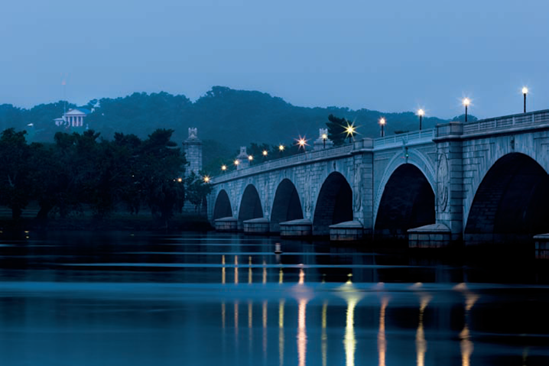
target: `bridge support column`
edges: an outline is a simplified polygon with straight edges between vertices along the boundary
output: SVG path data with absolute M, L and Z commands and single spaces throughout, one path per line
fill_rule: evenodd
M 373 141 L 370 137 L 354 142 L 353 156 L 354 160 L 353 162 L 354 174 L 352 185 L 353 193 L 353 222 L 358 222 L 361 226 L 360 238 L 364 235 L 371 235 L 373 232 L 373 213 L 374 197 L 373 182 L 374 178 L 373 163 Z
M 243 229 L 244 233 L 261 234 L 268 234 L 270 229 L 270 223 L 268 219 L 264 218 L 255 218 L 257 219 L 252 219 L 243 221 Z
M 537 259 L 549 259 L 549 233 L 545 234 L 542 234 L 534 236 L 535 246 L 535 255 Z
M 312 222 L 307 219 L 297 219 L 299 220 L 294 220 L 280 223 L 280 236 L 285 237 L 307 237 L 312 235 Z
M 214 222 L 214 226 L 216 231 L 225 232 L 234 232 L 238 231 L 238 221 L 236 218 L 232 217 L 226 217 L 224 218 L 216 219 Z
M 349 221 L 330 226 L 330 241 L 357 241 L 362 239 L 364 231 L 363 227 L 361 223 L 357 221 Z
M 437 180 L 436 224 L 445 224 L 450 230 L 450 241 L 455 242 L 461 241 L 463 237 L 463 200 L 464 196 L 463 177 L 462 142 L 461 136 L 463 133 L 463 124 L 459 122 L 451 122 L 449 124 L 437 127 L 437 136 L 434 140 L 437 147 Z

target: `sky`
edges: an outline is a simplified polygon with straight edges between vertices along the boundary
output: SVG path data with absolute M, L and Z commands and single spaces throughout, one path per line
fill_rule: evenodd
M 460 100 L 466 96 L 472 99 L 470 113 L 482 118 L 522 112 L 522 86 L 529 86 L 528 110 L 549 109 L 549 0 L 378 0 L 270 0 L 97 0 L 90 2 L 74 0 L 20 0 L 3 2 L 0 14 L 0 102 L 25 107 L 64 99 L 81 104 L 95 98 L 124 96 L 134 92 L 166 92 L 185 95 L 194 101 L 215 85 L 266 92 L 299 106 L 334 106 L 394 112 L 409 111 L 422 107 L 431 116 L 450 118 L 464 112 Z

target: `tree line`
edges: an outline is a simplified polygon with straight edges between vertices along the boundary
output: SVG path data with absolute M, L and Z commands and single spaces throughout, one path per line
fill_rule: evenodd
M 49 144 L 27 142 L 27 132 L 9 128 L 0 133 L 0 203 L 11 209 L 13 219 L 19 219 L 31 201 L 35 201 L 39 207 L 36 218 L 42 222 L 55 215 L 65 218 L 72 213 L 92 212 L 94 218 L 105 218 L 115 211 L 122 210 L 137 215 L 143 207 L 148 208 L 153 216 L 168 221 L 175 212 L 181 212 L 185 202 L 189 202 L 199 209 L 212 188 L 194 173 L 185 178 L 186 159 L 183 152 L 172 139 L 173 129 L 157 129 L 144 140 L 133 134 L 115 133 L 112 140 L 100 139 L 100 134 L 90 129 L 81 133 L 56 132 L 54 142 Z

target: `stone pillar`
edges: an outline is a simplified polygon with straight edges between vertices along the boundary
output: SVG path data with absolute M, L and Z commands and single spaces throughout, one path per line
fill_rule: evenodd
M 193 171 L 197 176 L 199 173 L 202 169 L 202 142 L 198 139 L 197 134 L 197 128 L 188 128 L 188 139 L 183 142 L 184 150 L 186 154 L 186 158 L 189 164 L 186 170 L 186 176 L 189 176 Z
M 352 184 L 353 194 L 353 220 L 362 223 L 364 230 L 364 235 L 370 238 L 373 232 L 373 219 L 374 215 L 373 210 L 374 203 L 373 180 L 373 141 L 370 137 L 354 142 L 353 156 L 354 158 L 354 175 Z
M 451 233 L 451 241 L 455 242 L 463 240 L 463 202 L 464 196 L 463 175 L 462 144 L 463 124 L 459 122 L 451 122 L 451 123 L 437 126 L 437 135 L 434 141 L 437 147 L 437 165 L 436 178 L 437 182 L 436 197 L 436 224 L 443 224 L 449 228 Z
M 245 147 L 240 147 L 240 152 L 236 159 L 239 162 L 237 166 L 237 170 L 248 168 L 250 166 L 250 162 L 248 158 L 249 157 L 246 151 L 246 147 L 244 146 Z
M 319 129 L 319 137 L 318 139 L 314 141 L 314 150 L 319 150 L 333 147 L 333 143 L 328 137 L 328 129 L 326 128 L 323 128 Z

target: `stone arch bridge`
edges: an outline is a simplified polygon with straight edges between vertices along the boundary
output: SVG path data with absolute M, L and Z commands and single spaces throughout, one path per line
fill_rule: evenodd
M 321 148 L 217 176 L 212 179 L 213 191 L 208 200 L 208 216 L 220 231 L 242 229 L 246 232 L 272 232 L 290 236 L 311 235 L 329 235 L 334 240 L 358 239 L 362 237 L 387 238 L 409 238 L 411 246 L 442 246 L 456 240 L 470 243 L 530 239 L 535 235 L 549 232 L 549 110 L 487 119 L 469 123 L 451 122 L 432 129 L 373 139 L 366 138 L 337 148 Z

